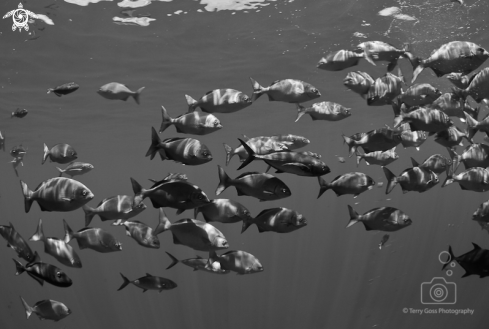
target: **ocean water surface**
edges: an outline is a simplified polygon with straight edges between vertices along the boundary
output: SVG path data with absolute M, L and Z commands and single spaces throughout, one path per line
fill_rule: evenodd
M 352 49 L 365 40 L 381 40 L 399 47 L 408 42 L 414 54 L 425 59 L 435 49 L 450 41 L 471 41 L 489 50 L 488 23 L 489 6 L 485 0 L 465 0 L 464 6 L 445 0 L 366 1 L 356 0 L 301 1 L 297 0 L 202 0 L 169 1 L 23 0 L 23 8 L 44 16 L 29 24 L 29 31 L 12 31 L 12 17 L 3 19 L 0 24 L 0 131 L 6 139 L 6 151 L 0 151 L 0 225 L 11 223 L 26 240 L 33 235 L 41 217 L 46 236 L 64 237 L 63 218 L 74 231 L 84 227 L 83 209 L 67 212 L 42 212 L 36 202 L 26 214 L 19 178 L 32 189 L 45 180 L 59 175 L 56 166 L 65 167 L 48 161 L 42 166 L 43 144 L 68 143 L 76 149 L 79 161 L 91 163 L 96 168 L 82 176 L 74 176 L 96 195 L 88 205 L 94 207 L 103 199 L 115 195 L 133 195 L 130 176 L 147 189 L 153 184 L 147 179 L 161 179 L 169 173 L 184 173 L 213 200 L 218 182 L 218 164 L 233 178 L 246 171 L 265 172 L 266 164 L 257 160 L 240 172 L 237 156 L 226 167 L 223 143 L 238 147 L 238 138 L 289 133 L 306 137 L 312 142 L 303 149 L 321 154 L 332 173 L 322 177 L 328 182 L 338 175 L 359 170 L 385 185 L 358 195 L 337 196 L 330 190 L 317 200 L 319 186 L 316 178 L 274 173 L 289 186 L 293 195 L 283 200 L 261 202 L 248 196 L 238 196 L 233 186 L 216 198 L 230 198 L 244 204 L 254 217 L 266 208 L 285 207 L 296 210 L 307 218 L 308 226 L 287 234 L 259 233 L 254 225 L 241 235 L 241 224 L 211 223 L 224 233 L 232 250 L 244 250 L 258 257 L 265 271 L 250 275 L 214 275 L 197 271 L 181 264 L 166 270 L 171 261 L 165 250 L 181 259 L 208 255 L 173 243 L 170 231 L 160 234 L 161 249 L 145 249 L 125 234 L 125 229 L 95 217 L 90 226 L 104 228 L 122 242 L 122 251 L 105 254 L 79 249 L 76 242 L 71 242 L 84 264 L 81 269 L 65 267 L 44 252 L 42 242 L 28 242 L 44 261 L 62 268 L 74 281 L 70 288 L 40 285 L 25 273 L 16 277 L 13 249 L 0 247 L 0 328 L 389 328 L 480 328 L 487 322 L 488 279 L 472 275 L 462 279 L 464 270 L 457 264 L 449 274 L 441 269 L 440 254 L 451 246 L 456 256 L 471 250 L 473 242 L 489 250 L 489 237 L 472 218 L 473 211 L 488 198 L 487 194 L 461 190 L 456 183 L 441 189 L 446 173 L 440 174 L 440 183 L 425 193 L 403 193 L 398 186 L 386 196 L 384 171 L 378 166 L 356 165 L 355 157 L 350 158 L 342 137 L 390 125 L 394 122 L 391 106 L 368 107 L 365 100 L 342 85 L 347 72 L 361 70 L 376 78 L 386 73 L 386 64 L 372 65 L 362 59 L 358 66 L 338 72 L 322 71 L 315 67 L 320 58 L 337 49 Z M 224 128 L 206 136 L 183 135 L 170 126 L 160 137 L 195 137 L 208 146 L 214 159 L 204 165 L 190 166 L 144 157 L 151 143 L 151 127 L 160 128 L 162 104 L 173 118 L 188 111 L 185 94 L 197 99 L 210 90 L 230 87 L 252 96 L 251 76 L 265 87 L 274 80 L 290 78 L 306 81 L 319 89 L 321 97 L 304 105 L 330 100 L 351 108 L 352 116 L 339 122 L 313 121 L 307 115 L 295 123 L 296 105 L 269 101 L 265 95 L 248 107 L 232 114 L 216 114 Z M 362 214 L 375 207 L 390 206 L 404 211 L 414 221 L 411 226 L 393 233 L 381 250 L 378 246 L 385 232 L 366 231 L 361 223 L 346 229 L 349 219 L 348 204 Z M 26 317 L 19 295 L 32 305 L 43 299 L 62 301 L 73 313 L 57 323 Z M 412 166 L 410 156 L 420 162 L 436 152 L 448 157 L 447 150 L 429 138 L 419 151 L 397 147 L 400 158 L 388 167 L 395 175 Z M 120 273 L 133 280 L 148 273 L 173 280 L 179 287 L 161 293 L 141 290 L 132 285 L 118 292 L 122 279 Z M 438 277 L 449 283 L 448 298 L 455 298 L 455 304 L 422 304 L 422 286 Z M 124 83 L 133 91 L 144 86 L 139 105 L 131 98 L 126 101 L 104 99 L 95 92 L 108 82 Z M 453 85 L 445 78 L 438 78 L 427 68 L 415 82 L 427 82 L 447 93 Z M 11 164 L 10 148 L 21 144 L 28 149 L 17 178 Z M 146 198 L 147 209 L 134 218 L 155 228 L 159 213 Z M 80 85 L 79 90 L 60 98 L 45 90 L 72 81 Z M 193 210 L 176 215 L 174 209 L 165 209 L 170 221 L 193 217 Z M 412 76 L 412 65 L 404 58 L 398 64 L 408 82 Z M 18 7 L 18 1 L 6 0 L 0 4 L 2 15 Z M 24 118 L 9 118 L 18 107 L 30 111 Z M 443 314 L 442 310 L 472 310 L 466 314 Z M 455 125 L 465 131 L 465 124 L 454 118 Z M 483 133 L 476 134 L 475 141 L 482 142 Z

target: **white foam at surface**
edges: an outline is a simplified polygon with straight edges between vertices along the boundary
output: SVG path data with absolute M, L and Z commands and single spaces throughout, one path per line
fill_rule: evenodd
M 64 0 L 65 2 L 78 5 L 81 6 L 87 6 L 91 3 L 97 3 L 103 1 L 114 1 L 112 0 Z
M 210 11 L 232 10 L 234 11 L 239 10 L 243 10 L 256 9 L 263 6 L 267 6 L 271 3 L 266 3 L 264 2 L 275 1 L 277 0 L 200 0 L 200 4 L 205 5 L 205 10 Z
M 151 0 L 139 0 L 133 1 L 127 0 L 123 0 L 123 1 L 118 3 L 117 5 L 120 7 L 129 8 L 138 8 L 146 6 L 150 4 L 151 4 Z
M 393 16 L 397 19 L 409 21 L 414 21 L 418 20 L 417 18 L 404 14 L 398 14 Z
M 368 37 L 364 34 L 359 32 L 355 32 L 354 34 L 353 32 L 353 36 L 361 38 L 366 38 Z
M 388 7 L 390 8 L 386 8 L 380 11 L 379 11 L 378 15 L 385 16 L 391 16 L 402 13 L 401 12 L 401 9 L 397 7 Z
M 121 23 L 127 25 L 128 25 L 150 26 L 149 25 L 151 21 L 155 21 L 156 19 L 148 17 L 136 17 L 122 18 L 115 16 L 117 17 L 113 17 L 113 21 L 117 23 Z
M 54 24 L 53 20 L 48 17 L 48 16 L 41 14 L 35 14 L 37 15 L 37 19 L 39 19 L 43 21 L 47 24 L 50 25 L 54 25 Z

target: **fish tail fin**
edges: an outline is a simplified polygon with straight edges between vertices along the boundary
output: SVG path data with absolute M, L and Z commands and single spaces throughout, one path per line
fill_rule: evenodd
M 450 258 L 448 262 L 444 263 L 443 267 L 442 268 L 443 271 L 449 263 L 450 264 L 453 260 L 454 262 L 456 257 L 453 253 L 451 246 L 449 246 L 448 251 L 448 252 L 450 256 Z
M 20 262 L 15 259 L 13 259 L 14 262 L 16 266 L 16 275 L 20 275 L 21 273 L 25 272 L 25 268 Z
M 140 104 L 139 99 L 141 93 L 145 88 L 146 87 L 142 87 L 138 89 L 135 93 L 134 95 L 133 93 L 133 97 L 138 105 Z
M 242 230 L 241 229 L 241 234 L 245 232 L 248 228 L 250 226 L 253 224 L 252 218 L 245 218 L 247 219 L 243 219 Z
M 263 88 L 257 81 L 250 77 L 251 83 L 252 83 L 253 93 L 251 101 L 253 102 L 259 98 L 263 93 Z
M 413 58 L 409 58 L 410 61 L 413 68 L 413 77 L 411 81 L 413 84 L 419 74 L 423 71 L 424 67 L 422 61 L 419 57 L 414 57 L 413 55 Z
M 162 106 L 161 105 L 162 118 L 162 122 L 159 131 L 159 133 L 162 133 L 167 128 L 173 124 L 173 120 L 168 114 L 167 110 Z
M 179 264 L 179 260 L 168 252 L 165 251 L 167 255 L 171 258 L 172 262 L 166 269 L 168 270 L 169 269 L 176 265 L 178 262 Z
M 20 181 L 22 190 L 24 197 L 25 212 L 28 213 L 31 207 L 34 200 L 32 199 L 33 193 L 28 187 L 27 184 L 22 181 Z
M 317 198 L 321 197 L 322 194 L 326 191 L 331 188 L 330 184 L 325 181 L 322 177 L 318 177 L 319 187 L 320 185 L 320 190 Z
M 136 206 L 140 204 L 145 197 L 145 194 L 146 190 L 142 188 L 142 187 L 135 179 L 131 178 L 130 177 L 131 180 L 133 191 L 135 195 L 134 195 L 132 207 L 134 208 Z
M 159 210 L 159 221 L 157 226 L 154 231 L 154 234 L 155 236 L 170 229 L 171 228 L 171 224 L 164 211 L 163 207 L 160 207 Z
M 298 113 L 297 117 L 295 121 L 296 123 L 306 112 L 306 108 L 299 104 L 299 103 L 295 104 L 297 105 L 297 109 Z
M 44 164 L 47 159 L 48 155 L 49 157 L 50 151 L 46 144 L 44 144 L 44 151 L 43 155 L 42 164 Z
M 382 167 L 388 182 L 387 181 L 386 194 L 389 194 L 396 185 L 397 183 L 397 178 L 390 170 L 385 167 Z
M 47 94 L 51 93 L 51 92 L 55 90 L 52 88 L 48 88 L 47 90 Z
M 189 95 L 185 95 L 185 97 L 187 101 L 188 107 L 188 112 L 186 113 L 190 113 L 195 111 L 197 107 L 197 101 L 190 96 Z
M 65 232 L 65 236 L 64 241 L 65 243 L 69 243 L 73 238 L 74 237 L 74 233 L 67 223 L 65 219 L 63 219 L 64 228 Z
M 119 291 L 126 287 L 130 282 L 121 272 L 120 274 L 123 279 L 123 282 L 119 289 L 116 291 Z
M 20 298 L 22 302 L 25 309 L 26 315 L 27 320 L 33 312 L 34 310 L 34 309 L 28 305 L 26 301 L 20 296 Z
M 460 164 L 462 156 L 457 154 L 453 149 L 449 148 L 447 148 L 447 150 L 450 156 L 452 161 L 452 165 L 450 166 L 452 171 L 450 172 L 456 172 L 457 169 Z M 448 167 L 447 169 L 447 174 L 448 172 Z
M 448 166 L 446 170 L 446 176 L 445 180 L 442 185 L 441 187 L 444 187 L 454 182 L 453 176 L 454 170 L 454 166 L 452 165 L 453 166 Z
M 166 155 L 163 149 L 160 149 L 159 144 L 160 146 L 161 141 L 155 129 L 152 126 L 152 131 L 151 144 L 145 156 L 147 157 L 150 156 L 151 161 L 155 156 L 157 152 L 159 152 L 161 157 L 162 157 L 162 160 L 166 158 Z
M 231 159 L 234 155 L 233 151 L 231 147 L 225 143 L 223 143 L 224 145 L 225 150 L 226 154 L 226 165 L 227 167 Z
M 452 87 L 452 93 L 457 97 L 461 99 L 466 100 L 466 99 L 469 94 L 466 89 L 461 89 L 457 87 Z
M 347 145 L 348 145 L 349 149 L 349 157 L 350 157 L 355 153 L 357 148 L 356 141 L 344 135 L 343 136 L 344 140 Z
M 85 214 L 85 227 L 88 227 L 90 224 L 92 220 L 95 215 L 94 209 L 87 205 L 84 205 L 82 208 Z
M 248 154 L 248 156 L 241 165 L 238 169 L 239 170 L 245 167 L 246 166 L 256 158 L 255 156 L 255 152 L 243 141 L 244 140 L 238 139 L 247 152 Z
M 219 164 L 218 166 L 219 184 L 215 192 L 217 196 L 221 194 L 224 190 L 230 186 L 231 186 L 231 180 L 224 170 Z
M 467 138 L 472 144 L 472 138 L 479 129 L 478 127 L 479 123 L 477 120 L 465 112 L 463 112 L 465 116 L 467 125 L 467 130 L 466 132 Z
M 404 76 L 400 67 L 398 67 L 398 76 L 405 85 L 406 83 L 406 81 Z M 393 66 L 392 70 L 394 68 Z
M 347 228 L 357 223 L 360 219 L 360 217 L 358 213 L 349 205 L 348 206 L 348 207 L 350 218 L 349 222 L 347 226 Z
M 57 169 L 60 173 L 58 177 L 62 177 L 62 176 L 64 172 L 64 170 L 58 167 L 56 167 Z
M 30 241 L 42 241 L 44 238 L 45 237 L 43 232 L 42 223 L 42 219 L 39 219 L 39 221 L 37 229 L 35 233 L 29 240 Z

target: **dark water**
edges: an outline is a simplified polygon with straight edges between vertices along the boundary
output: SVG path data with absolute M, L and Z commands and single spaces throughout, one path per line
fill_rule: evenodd
M 62 218 L 76 231 L 85 226 L 82 209 L 67 213 L 41 212 L 37 204 L 25 214 L 19 177 L 32 189 L 44 180 L 58 175 L 54 162 L 41 165 L 43 144 L 69 143 L 78 151 L 78 160 L 94 164 L 95 170 L 77 178 L 96 195 L 89 205 L 93 207 L 102 199 L 117 194 L 132 195 L 130 176 L 149 188 L 148 178 L 159 179 L 171 172 L 183 172 L 212 199 L 218 183 L 217 164 L 225 166 L 224 142 L 237 147 L 237 137 L 293 133 L 312 140 L 304 150 L 320 153 L 332 172 L 324 177 L 328 182 L 337 175 L 358 170 L 341 137 L 393 124 L 391 106 L 369 108 L 359 96 L 346 90 L 341 81 L 349 71 L 327 72 L 316 69 L 317 60 L 332 50 L 351 49 L 364 40 L 382 40 L 398 46 L 410 42 L 416 55 L 425 57 L 444 43 L 455 40 L 472 41 L 488 49 L 487 18 L 489 7 L 485 1 L 466 0 L 465 7 L 447 0 L 425 1 L 268 1 L 251 3 L 226 0 L 155 2 L 135 10 L 133 15 L 151 14 L 149 26 L 114 25 L 113 17 L 124 17 L 117 2 L 104 1 L 86 6 L 59 1 L 23 1 L 24 8 L 51 18 L 54 26 L 36 20 L 28 32 L 11 31 L 12 18 L 2 20 L 0 61 L 1 109 L 0 131 L 6 136 L 6 153 L 0 153 L 0 224 L 5 225 L 10 221 L 24 238 L 30 238 L 42 217 L 46 236 L 63 237 Z M 73 279 L 74 285 L 66 290 L 46 284 L 42 287 L 24 273 L 16 278 L 12 249 L 0 248 L 1 270 L 0 328 L 153 328 L 378 328 L 480 327 L 486 322 L 487 280 L 472 276 L 462 279 L 463 269 L 457 265 L 448 277 L 437 257 L 451 245 L 457 256 L 472 249 L 471 241 L 489 249 L 488 235 L 470 217 L 487 195 L 463 190 L 454 184 L 442 189 L 440 184 L 426 193 L 403 193 L 398 187 L 386 197 L 384 188 L 374 188 L 355 199 L 350 195 L 336 197 L 331 190 L 316 200 L 319 189 L 317 179 L 283 174 L 278 176 L 293 190 L 291 198 L 261 203 L 254 198 L 237 196 L 234 188 L 227 189 L 220 197 L 240 201 L 256 216 L 263 209 L 283 206 L 299 211 L 310 221 L 307 227 L 289 234 L 259 233 L 254 226 L 241 235 L 241 224 L 215 224 L 225 235 L 232 249 L 246 250 L 258 258 L 266 270 L 261 274 L 220 276 L 197 272 L 180 264 L 170 270 L 164 270 L 171 263 L 164 250 L 182 259 L 206 254 L 173 244 L 170 232 L 160 235 L 161 249 L 153 250 L 140 247 L 120 228 L 95 218 L 91 224 L 109 231 L 123 243 L 123 252 L 103 254 L 88 250 L 78 251 L 83 263 L 83 269 L 66 268 L 44 252 L 40 242 L 29 243 L 45 261 L 60 267 Z M 217 115 L 225 128 L 210 135 L 197 137 L 211 149 L 214 161 L 194 167 L 143 157 L 150 144 L 151 127 L 159 128 L 162 104 L 173 118 L 187 111 L 184 94 L 197 98 L 213 88 L 232 88 L 251 94 L 250 76 L 265 86 L 273 80 L 288 78 L 300 79 L 316 86 L 323 94 L 317 101 L 334 101 L 352 109 L 352 116 L 340 122 L 312 121 L 307 115 L 295 124 L 296 111 L 294 105 L 260 99 L 250 107 L 232 114 Z M 384 233 L 365 231 L 361 223 L 347 229 L 349 204 L 360 214 L 380 205 L 402 209 L 414 220 L 412 226 L 392 234 L 382 250 L 377 247 Z M 64 302 L 74 312 L 56 325 L 49 321 L 26 320 L 19 294 L 31 305 L 44 298 Z M 421 284 L 439 276 L 456 285 L 456 303 L 452 305 L 423 305 L 420 298 Z M 174 280 L 179 287 L 171 291 L 143 293 L 132 285 L 117 292 L 122 282 L 119 271 L 132 280 L 149 273 Z M 420 150 L 398 148 L 400 159 L 388 166 L 396 174 L 411 166 L 410 156 L 421 162 L 433 153 L 449 154 L 430 137 Z M 135 90 L 145 85 L 140 106 L 133 101 L 110 101 L 95 94 L 99 87 L 112 81 L 123 83 Z M 29 149 L 16 178 L 7 151 L 20 143 Z M 46 89 L 72 80 L 80 85 L 79 91 L 60 98 L 46 93 Z M 474 314 L 404 314 L 403 308 L 437 310 L 442 309 L 472 309 Z M 451 88 L 449 81 L 425 70 L 416 82 L 428 82 L 446 92 Z M 416 18 L 413 22 L 377 15 L 381 9 L 398 6 L 404 14 Z M 135 218 L 155 228 L 159 212 L 147 200 L 148 209 Z M 362 61 L 354 68 L 378 77 L 384 74 L 387 67 Z M 362 164 L 358 169 L 378 181 L 386 181 L 381 167 Z M 166 210 L 171 222 L 194 216 L 190 210 L 176 217 L 174 209 Z M 9 119 L 10 113 L 19 107 L 30 111 L 24 119 Z M 0 4 L 2 14 L 16 8 L 19 2 L 8 0 Z M 225 170 L 232 177 L 239 176 L 237 158 Z M 408 81 L 413 70 L 406 60 L 399 63 Z M 248 165 L 248 170 L 265 171 L 265 164 L 258 162 Z M 171 126 L 161 136 L 166 138 L 179 136 Z M 465 125 L 455 118 L 456 126 L 465 130 Z M 337 156 L 346 157 L 346 163 L 339 163 Z M 357 31 L 368 38 L 353 36 Z M 477 134 L 475 140 L 482 141 L 482 134 Z

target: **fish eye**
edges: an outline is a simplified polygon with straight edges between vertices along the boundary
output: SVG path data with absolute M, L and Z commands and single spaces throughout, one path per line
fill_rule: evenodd
M 215 120 L 217 121 L 214 121 L 214 126 L 215 126 L 219 125 L 219 121 Z
M 282 189 L 283 194 L 284 193 L 287 193 L 287 190 L 286 189 Z
M 199 195 L 198 198 L 199 200 L 203 200 L 203 196 L 201 195 Z
M 85 190 L 82 191 L 82 196 L 85 196 L 89 193 Z
M 203 153 L 203 156 L 208 156 L 208 154 L 205 150 Z
M 62 274 L 61 272 L 56 272 L 56 276 L 59 278 L 61 278 Z

